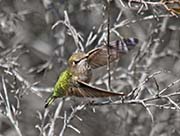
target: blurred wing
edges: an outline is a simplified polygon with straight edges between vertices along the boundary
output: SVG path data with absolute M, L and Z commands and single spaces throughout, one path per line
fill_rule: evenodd
M 126 94 L 122 93 L 109 92 L 107 91 L 99 88 L 93 87 L 95 86 L 90 86 L 90 85 L 86 83 L 81 81 L 77 81 L 77 86 L 75 87 L 70 88 L 68 91 L 68 96 L 86 97 L 106 97 L 119 96 L 123 96 Z
M 125 54 L 137 45 L 138 41 L 138 39 L 134 38 L 126 38 L 128 39 L 119 40 L 110 42 L 109 50 L 110 58 L 110 62 L 112 62 L 117 59 L 120 58 L 121 55 Z M 103 66 L 107 64 L 107 60 L 108 56 L 107 46 L 103 45 L 103 46 L 96 48 L 88 52 L 88 56 L 89 64 L 90 64 L 92 68 L 97 68 L 101 66 Z

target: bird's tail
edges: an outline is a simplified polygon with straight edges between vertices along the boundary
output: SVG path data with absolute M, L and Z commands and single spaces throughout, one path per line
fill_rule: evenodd
M 58 97 L 51 95 L 47 98 L 47 99 L 45 103 L 45 106 L 44 107 L 46 108 L 54 102 L 54 100 Z

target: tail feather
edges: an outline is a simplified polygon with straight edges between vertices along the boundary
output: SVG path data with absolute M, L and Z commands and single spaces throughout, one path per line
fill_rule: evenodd
M 54 102 L 57 97 L 51 95 L 50 98 L 49 96 L 45 103 L 45 106 L 44 107 L 46 108 Z

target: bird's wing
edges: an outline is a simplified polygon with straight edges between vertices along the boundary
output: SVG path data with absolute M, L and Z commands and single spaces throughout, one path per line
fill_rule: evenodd
M 128 38 L 126 39 L 118 40 L 110 42 L 109 48 L 110 62 L 111 62 L 119 58 L 120 58 L 121 55 L 125 54 L 130 50 L 135 47 L 138 42 L 138 39 L 134 38 Z M 105 45 L 103 45 L 99 47 L 92 50 L 87 53 L 89 64 L 90 64 L 92 68 L 97 68 L 103 66 L 107 64 L 108 53 L 107 46 Z
M 77 82 L 76 86 L 70 87 L 70 89 L 68 91 L 68 96 L 86 97 L 107 97 L 118 96 L 122 96 L 126 95 L 124 93 L 120 93 L 110 92 L 93 86 L 91 86 L 88 84 L 82 81 L 77 81 Z

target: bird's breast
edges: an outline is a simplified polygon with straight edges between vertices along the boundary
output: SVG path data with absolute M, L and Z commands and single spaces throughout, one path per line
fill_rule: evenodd
M 84 63 L 80 65 L 75 69 L 77 70 L 74 70 L 73 79 L 76 80 L 80 80 L 88 83 L 91 79 L 92 75 L 92 71 L 90 66 L 87 62 L 85 63 Z

